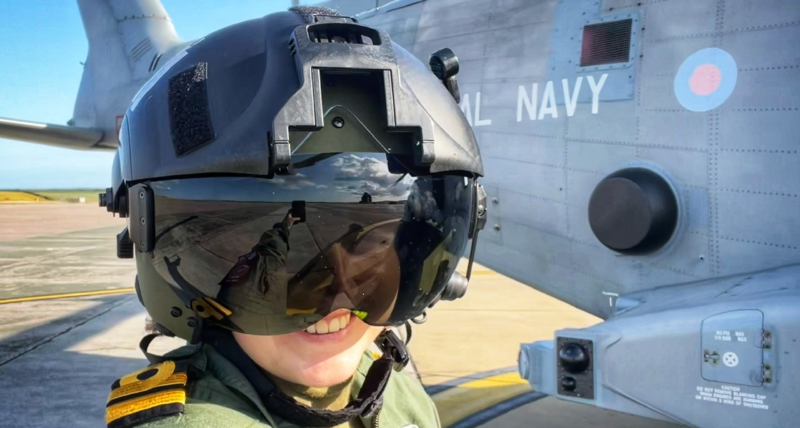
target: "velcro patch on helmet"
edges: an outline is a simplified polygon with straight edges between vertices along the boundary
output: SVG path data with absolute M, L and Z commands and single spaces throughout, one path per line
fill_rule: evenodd
M 309 24 L 314 22 L 314 15 L 333 16 L 341 16 L 337 10 L 325 7 L 313 6 L 296 6 L 289 9 L 291 11 L 303 16 L 304 20 Z
M 193 65 L 170 78 L 169 85 L 168 103 L 172 141 L 176 154 L 182 156 L 214 140 L 216 136 L 214 131 L 208 102 L 207 73 L 208 63 L 201 62 Z
M 125 428 L 135 426 L 158 417 L 167 416 L 183 413 L 185 409 L 188 362 L 165 361 L 159 364 L 151 366 L 121 378 L 114 383 L 108 399 L 106 414 L 107 428 Z

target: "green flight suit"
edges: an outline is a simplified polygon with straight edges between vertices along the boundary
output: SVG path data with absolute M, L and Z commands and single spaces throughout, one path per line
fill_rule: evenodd
M 253 386 L 232 363 L 208 346 L 204 346 L 202 350 L 193 356 L 189 362 L 201 375 L 199 379 L 189 382 L 186 386 L 186 405 L 183 413 L 143 423 L 137 426 L 141 428 L 170 427 L 195 427 L 199 428 L 222 427 L 250 427 L 303 428 L 268 413 Z M 419 382 L 407 373 L 394 372 L 383 394 L 383 405 L 380 411 L 369 418 L 360 418 L 365 427 L 398 428 L 435 428 L 440 427 L 437 411 L 434 404 Z M 370 353 L 365 353 L 354 377 L 351 394 L 354 399 L 357 395 L 373 359 Z M 177 355 L 186 348 L 181 348 L 170 355 Z

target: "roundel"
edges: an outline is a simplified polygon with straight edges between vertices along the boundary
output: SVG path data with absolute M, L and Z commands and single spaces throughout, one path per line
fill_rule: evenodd
M 719 48 L 707 48 L 698 51 L 686 58 L 680 67 L 675 77 L 674 84 L 674 92 L 681 105 L 688 110 L 698 112 L 708 111 L 716 108 L 723 104 L 731 95 L 736 85 L 738 74 L 738 69 L 735 61 L 729 53 Z

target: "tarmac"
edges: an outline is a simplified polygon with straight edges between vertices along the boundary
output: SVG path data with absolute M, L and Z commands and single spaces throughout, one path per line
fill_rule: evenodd
M 91 427 L 104 425 L 105 403 L 113 381 L 148 364 L 138 349 L 138 341 L 145 333 L 145 312 L 131 290 L 135 273 L 133 261 L 116 259 L 115 236 L 126 223 L 92 204 L 1 204 L 0 209 L 0 415 L 0 427 Z M 477 265 L 466 297 L 456 302 L 441 302 L 429 312 L 427 322 L 414 328 L 410 349 L 417 373 L 438 406 L 443 427 L 460 428 L 491 427 L 504 428 L 535 427 L 552 428 L 583 426 L 626 428 L 667 428 L 675 425 L 563 401 L 537 393 L 515 372 L 520 344 L 551 338 L 556 330 L 568 327 L 583 328 L 601 320 L 483 267 Z M 162 353 L 183 343 L 177 339 L 159 338 L 150 350 Z

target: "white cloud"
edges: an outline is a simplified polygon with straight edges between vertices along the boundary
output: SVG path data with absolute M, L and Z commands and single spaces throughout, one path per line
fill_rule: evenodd
M 350 184 L 337 186 L 337 191 L 360 196 L 365 192 L 374 197 L 391 197 L 398 198 L 408 195 L 409 189 L 414 180 L 411 176 L 407 176 L 399 182 L 400 175 L 389 172 L 387 163 L 378 159 L 366 156 L 362 157 L 354 154 L 348 154 L 335 158 L 333 166 L 338 170 L 334 178 L 336 181 L 353 182 Z
M 281 188 L 289 190 L 296 190 L 300 189 L 304 187 L 319 187 L 319 185 L 305 178 L 306 176 L 302 174 L 297 174 L 293 175 L 289 175 L 278 177 L 273 178 L 272 180 L 274 184 Z

